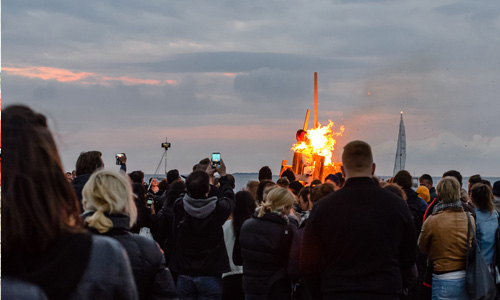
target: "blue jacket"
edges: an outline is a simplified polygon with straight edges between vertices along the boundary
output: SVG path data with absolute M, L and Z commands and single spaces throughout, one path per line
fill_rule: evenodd
M 494 245 L 495 241 L 495 234 L 498 227 L 498 214 L 494 209 L 491 213 L 487 211 L 481 210 L 477 208 L 475 209 L 476 215 L 476 233 L 477 243 L 485 260 L 487 264 L 491 264 L 495 253 Z

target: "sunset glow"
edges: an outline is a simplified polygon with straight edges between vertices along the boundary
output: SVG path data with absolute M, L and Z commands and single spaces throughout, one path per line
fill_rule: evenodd
M 159 86 L 166 85 L 177 85 L 177 80 L 167 80 L 145 79 L 129 77 L 128 76 L 112 77 L 104 76 L 100 74 L 88 72 L 74 72 L 69 70 L 50 67 L 41 67 L 29 66 L 27 67 L 4 67 L 1 69 L 11 75 L 33 78 L 38 78 L 44 80 L 55 80 L 61 82 L 73 82 L 81 84 L 100 84 L 107 85 L 112 81 L 119 81 L 126 85 L 155 85 Z

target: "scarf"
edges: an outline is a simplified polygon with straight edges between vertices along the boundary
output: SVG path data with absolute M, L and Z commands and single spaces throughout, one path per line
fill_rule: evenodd
M 442 211 L 449 208 L 464 208 L 460 199 L 459 199 L 454 202 L 448 203 L 439 202 L 433 209 L 433 210 L 432 214 L 436 214 L 437 212 Z

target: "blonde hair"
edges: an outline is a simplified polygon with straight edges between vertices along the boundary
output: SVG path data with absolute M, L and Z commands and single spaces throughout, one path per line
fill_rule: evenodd
M 448 176 L 441 179 L 438 183 L 436 187 L 436 191 L 439 197 L 443 203 L 448 203 L 455 202 L 461 199 L 461 195 L 460 184 L 456 178 Z
M 280 210 L 287 207 L 291 207 L 295 201 L 295 197 L 288 189 L 279 187 L 275 187 L 269 191 L 268 196 L 267 194 L 267 199 L 262 205 L 259 209 L 258 217 L 262 217 L 266 212 L 272 212 L 276 210 Z
M 263 197 L 263 203 L 266 202 L 268 194 L 270 194 L 268 193 L 274 189 L 279 187 L 279 186 L 274 184 L 269 186 L 264 187 L 263 195 L 262 199 Z
M 101 233 L 106 233 L 113 225 L 112 221 L 104 214 L 123 213 L 130 217 L 130 226 L 133 226 L 137 218 L 137 209 L 133 197 L 131 185 L 125 177 L 120 173 L 104 170 L 99 170 L 92 174 L 82 190 L 82 202 L 84 209 L 94 211 L 94 214 L 84 220 L 87 225 L 96 229 Z

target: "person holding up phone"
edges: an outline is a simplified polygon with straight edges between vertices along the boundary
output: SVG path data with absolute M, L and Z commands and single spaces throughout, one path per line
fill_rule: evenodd
M 186 193 L 181 194 L 174 204 L 174 226 L 175 244 L 170 262 L 170 268 L 179 275 L 177 285 L 177 292 L 181 299 L 201 298 L 211 296 L 219 300 L 222 293 L 222 273 L 230 271 L 229 261 L 224 239 L 222 226 L 231 214 L 235 206 L 235 195 L 226 173 L 226 166 L 220 159 L 220 166 L 215 166 L 210 162 L 205 170 L 199 169 L 192 172 L 186 180 Z M 216 171 L 220 176 L 220 196 L 210 196 L 210 178 Z

